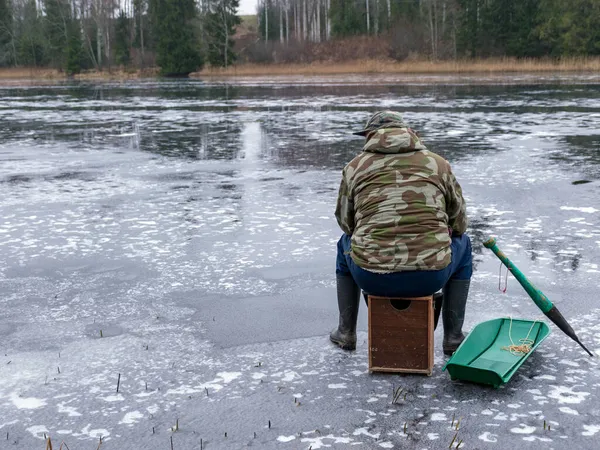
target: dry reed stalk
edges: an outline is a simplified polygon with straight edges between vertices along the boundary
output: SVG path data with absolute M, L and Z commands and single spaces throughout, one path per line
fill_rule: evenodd
M 201 77 L 274 76 L 301 76 L 359 74 L 476 74 L 535 73 L 577 73 L 600 72 L 600 57 L 571 57 L 558 59 L 544 58 L 528 58 L 520 59 L 507 57 L 472 60 L 433 61 L 421 59 L 400 62 L 388 59 L 362 59 L 339 62 L 331 62 L 321 61 L 310 63 L 261 64 L 247 63 L 232 66 L 226 69 L 209 67 L 190 75 L 195 78 Z M 34 80 L 56 80 L 65 78 L 65 74 L 54 69 L 40 68 L 1 68 L 0 73 L 0 81 Z M 136 70 L 87 71 L 73 77 L 76 79 L 87 80 L 124 80 L 158 76 L 158 67 L 141 70 Z

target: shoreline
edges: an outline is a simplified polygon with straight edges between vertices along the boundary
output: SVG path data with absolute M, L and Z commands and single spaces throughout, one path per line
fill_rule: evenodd
M 600 73 L 600 58 L 575 58 L 559 60 L 539 59 L 518 60 L 517 59 L 498 59 L 447 61 L 408 61 L 400 62 L 380 60 L 358 60 L 343 62 L 319 62 L 304 64 L 240 64 L 226 69 L 208 68 L 190 74 L 190 78 L 226 78 L 280 76 L 319 76 L 380 74 L 385 75 L 503 75 L 549 73 L 596 74 Z M 71 77 L 72 80 L 91 80 L 118 81 L 155 78 L 159 77 L 158 68 L 128 70 L 118 69 L 98 71 L 87 71 Z M 23 80 L 67 80 L 65 74 L 55 69 L 39 68 L 0 68 L 0 83 Z

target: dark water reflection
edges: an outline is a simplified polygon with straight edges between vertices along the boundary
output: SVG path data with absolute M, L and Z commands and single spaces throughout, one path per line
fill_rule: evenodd
M 361 141 L 349 133 L 360 127 L 372 111 L 383 108 L 395 109 L 404 112 L 408 122 L 419 131 L 428 145 L 451 161 L 481 153 L 507 149 L 507 140 L 535 134 L 545 135 L 550 140 L 566 140 L 576 159 L 597 146 L 598 139 L 588 135 L 560 135 L 567 129 L 574 129 L 582 117 L 597 118 L 600 111 L 600 87 L 596 85 L 467 85 L 365 84 L 360 86 L 337 84 L 315 85 L 217 85 L 194 81 L 108 84 L 102 85 L 79 84 L 22 88 L 0 88 L 0 144 L 29 139 L 40 145 L 52 142 L 63 142 L 79 150 L 126 144 L 143 151 L 171 157 L 213 160 L 234 160 L 240 157 L 243 135 L 249 122 L 260 122 L 260 130 L 252 129 L 253 137 L 261 147 L 257 157 L 275 165 L 332 168 L 339 168 L 360 149 Z

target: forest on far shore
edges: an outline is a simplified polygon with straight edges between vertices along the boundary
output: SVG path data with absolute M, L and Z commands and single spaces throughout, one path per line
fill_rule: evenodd
M 72 75 L 88 69 L 102 70 L 117 68 L 128 70 L 158 67 L 163 75 L 185 75 L 207 66 L 225 68 L 242 63 L 300 63 L 348 61 L 355 59 L 422 60 L 439 61 L 506 57 L 519 58 L 548 58 L 591 57 L 600 55 L 600 0 L 257 0 L 257 16 L 238 16 L 239 0 L 0 0 L 0 67 L 32 67 L 57 69 Z

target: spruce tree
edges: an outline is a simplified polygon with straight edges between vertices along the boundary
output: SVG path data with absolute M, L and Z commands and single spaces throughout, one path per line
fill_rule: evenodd
M 51 62 L 54 67 L 62 69 L 69 75 L 75 74 L 81 72 L 82 48 L 82 42 L 80 26 L 77 20 L 73 18 L 71 6 L 69 0 L 45 0 L 44 4 L 46 16 L 45 17 L 44 29 Z
M 12 45 L 13 41 L 13 22 L 11 6 L 8 0 L 0 0 L 0 66 L 9 65 L 14 61 L 14 46 Z
M 218 0 L 209 4 L 209 9 L 205 16 L 205 37 L 208 47 L 208 60 L 212 66 L 227 67 L 235 61 L 236 56 L 233 50 L 235 29 L 237 25 L 241 23 L 240 17 L 236 15 L 239 7 L 239 0 Z
M 150 10 L 152 30 L 156 38 L 156 61 L 164 76 L 186 76 L 202 67 L 202 60 L 193 27 L 193 20 L 196 16 L 196 9 L 194 0 L 150 0 Z
M 37 12 L 36 0 L 27 0 L 24 4 L 21 13 L 21 17 L 18 28 L 18 38 L 17 51 L 19 64 L 26 66 L 42 66 L 48 64 L 47 46 L 47 42 L 44 36 L 44 32 L 42 20 Z
M 121 10 L 115 26 L 115 37 L 114 48 L 115 62 L 120 65 L 127 66 L 130 59 L 129 48 L 130 50 L 129 27 L 130 21 L 123 10 Z

